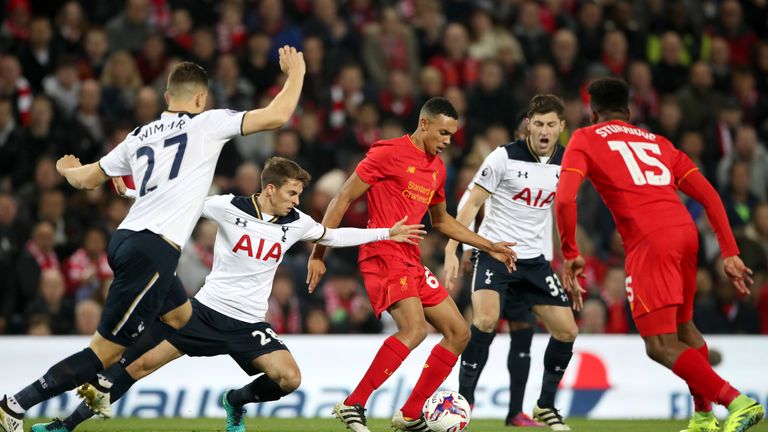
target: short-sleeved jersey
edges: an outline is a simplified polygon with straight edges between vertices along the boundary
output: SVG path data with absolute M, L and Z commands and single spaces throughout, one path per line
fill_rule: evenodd
M 474 178 L 475 185 L 481 187 L 491 194 L 486 203 L 486 212 L 478 232 L 482 236 L 494 242 L 505 241 L 513 241 L 517 243 L 515 250 L 519 258 L 528 259 L 544 255 L 548 260 L 552 258 L 552 206 L 555 200 L 555 193 L 558 185 L 563 148 L 557 144 L 550 156 L 542 158 L 535 154 L 524 139 L 497 148 L 488 155 Z
M 132 175 L 136 185 L 136 199 L 119 228 L 136 231 L 148 230 L 166 237 L 181 247 L 186 243 L 200 215 L 205 198 L 208 194 L 219 155 L 225 143 L 242 132 L 244 113 L 227 110 L 211 110 L 198 114 L 164 112 L 158 120 L 137 128 L 120 144 L 100 160 L 101 169 L 109 176 Z
M 647 235 L 663 228 L 693 224 L 693 220 L 676 193 L 680 181 L 697 168 L 685 154 L 677 149 L 665 138 L 621 121 L 611 121 L 579 129 L 573 135 L 563 157 L 562 170 L 576 172 L 589 179 L 612 213 L 626 250 L 630 250 L 636 243 Z
M 445 201 L 444 187 L 446 176 L 445 166 L 439 156 L 430 156 L 416 146 L 407 134 L 403 137 L 375 142 L 355 171 L 360 179 L 371 186 L 367 193 L 369 218 L 367 226 L 371 228 L 388 228 L 407 215 L 409 224 L 420 223 L 429 207 Z M 421 266 L 419 246 L 403 243 L 397 243 L 390 241 L 381 241 L 360 246 L 359 261 L 365 260 L 370 257 L 383 255 L 396 256 L 414 265 Z
M 212 196 L 206 199 L 202 215 L 217 223 L 218 230 L 214 248 L 214 261 L 212 271 L 206 278 L 204 285 L 194 298 L 214 310 L 237 320 L 252 323 L 264 320 L 268 307 L 268 301 L 277 269 L 288 249 L 298 241 L 317 241 L 325 235 L 325 228 L 307 215 L 295 209 L 286 216 L 277 218 L 262 214 L 254 196 L 242 197 L 229 194 Z

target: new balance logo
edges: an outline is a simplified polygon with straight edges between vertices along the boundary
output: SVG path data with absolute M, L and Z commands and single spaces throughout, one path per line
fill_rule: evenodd
M 287 232 L 289 228 L 290 227 L 284 226 L 282 227 L 281 228 L 283 232 L 283 235 L 281 239 L 282 242 L 286 242 L 287 240 Z
M 415 168 L 414 166 L 410 166 L 407 168 L 407 172 L 410 173 L 415 173 Z
M 462 361 L 461 364 L 462 366 L 467 367 L 474 369 L 477 369 L 477 363 L 469 363 L 465 361 Z
M 236 218 L 235 224 L 238 226 L 245 227 L 247 226 L 247 220 L 242 219 L 238 218 Z
M 528 172 L 522 171 L 518 171 L 518 178 L 522 178 L 523 177 L 527 179 L 528 177 Z
M 484 282 L 487 285 L 491 284 L 491 277 L 492 277 L 494 273 L 489 270 L 491 269 L 487 269 L 485 273 L 486 278 Z

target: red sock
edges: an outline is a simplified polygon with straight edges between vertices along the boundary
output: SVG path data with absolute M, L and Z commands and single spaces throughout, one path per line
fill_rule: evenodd
M 694 391 L 693 389 L 689 387 L 690 392 L 693 398 L 694 404 L 694 408 L 695 412 L 711 412 L 712 408 L 711 400 Z M 706 343 L 702 346 L 696 349 L 704 358 L 709 363 L 709 354 L 708 347 Z
M 404 359 L 409 355 L 410 351 L 407 346 L 393 336 L 389 336 L 385 341 L 375 356 L 373 361 L 356 388 L 347 398 L 344 402 L 345 405 L 351 406 L 355 404 L 365 405 L 372 392 L 381 386 L 399 367 Z
M 419 418 L 421 414 L 421 410 L 427 398 L 431 396 L 445 380 L 452 370 L 457 361 L 458 356 L 449 351 L 440 345 L 436 345 L 433 349 L 425 364 L 421 374 L 411 394 L 401 409 L 403 416 L 412 419 Z
M 672 368 L 674 373 L 686 381 L 692 391 L 700 394 L 704 398 L 715 401 L 721 405 L 728 406 L 740 393 L 732 387 L 716 373 L 698 351 L 692 348 L 688 348 L 682 353 L 675 362 Z

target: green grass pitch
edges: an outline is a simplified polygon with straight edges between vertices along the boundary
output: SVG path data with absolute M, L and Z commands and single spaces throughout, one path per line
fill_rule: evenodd
M 85 423 L 76 431 L 81 432 L 110 432 L 114 431 L 129 432 L 149 431 L 168 432 L 203 432 L 224 431 L 224 419 L 165 419 L 134 419 L 92 420 Z M 686 421 L 652 420 L 627 420 L 611 421 L 576 419 L 567 419 L 574 432 L 678 432 L 686 426 Z M 246 423 L 250 432 L 342 432 L 346 430 L 337 419 L 286 419 L 264 418 L 247 418 Z M 467 432 L 516 431 L 547 431 L 542 428 L 505 428 L 501 420 L 477 420 L 470 423 Z M 368 425 L 372 432 L 391 432 L 388 419 L 371 419 Z M 749 432 L 768 432 L 768 422 L 764 422 L 752 428 Z M 25 430 L 35 422 L 27 420 Z

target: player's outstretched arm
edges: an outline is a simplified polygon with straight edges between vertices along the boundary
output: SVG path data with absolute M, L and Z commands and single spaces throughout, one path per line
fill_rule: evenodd
M 59 173 L 66 178 L 69 184 L 78 189 L 93 189 L 99 186 L 109 179 L 109 178 L 100 167 L 98 163 L 93 163 L 83 166 L 78 158 L 72 155 L 65 155 L 57 161 L 56 168 Z
M 284 126 L 293 114 L 297 106 L 302 89 L 306 69 L 303 54 L 294 48 L 287 45 L 279 49 L 279 61 L 282 71 L 287 74 L 287 78 L 282 89 L 275 97 L 267 107 L 248 111 L 243 117 L 242 132 L 244 136 L 260 131 L 273 129 Z
M 356 173 L 353 173 L 344 184 L 338 193 L 330 202 L 322 221 L 322 225 L 328 228 L 336 228 L 340 223 L 350 204 L 365 193 L 371 186 L 363 181 Z M 310 256 L 308 263 L 308 271 L 306 283 L 308 284 L 310 294 L 314 291 L 320 279 L 326 270 L 323 262 L 323 258 L 326 247 L 320 244 L 316 244 Z
M 678 187 L 682 191 L 702 204 L 719 243 L 724 262 L 724 269 L 736 289 L 745 295 L 750 292 L 748 286 L 752 284 L 752 270 L 748 268 L 738 256 L 739 250 L 728 220 L 722 201 L 714 188 L 700 172 L 696 170 L 689 173 L 678 182 Z
M 466 243 L 486 252 L 493 257 L 506 265 L 509 271 L 515 271 L 516 254 L 511 247 L 517 244 L 514 242 L 500 242 L 494 243 L 470 230 L 464 225 L 447 213 L 445 201 L 429 207 L 429 214 L 433 228 L 450 238 L 462 243 Z
M 366 229 L 354 228 L 327 228 L 325 234 L 317 243 L 323 246 L 330 247 L 344 247 L 357 246 L 376 241 L 389 240 L 400 243 L 406 243 L 417 245 L 425 233 L 423 224 L 405 225 L 408 216 L 404 216 L 401 220 L 396 223 L 390 228 L 370 228 Z
M 464 198 L 460 201 L 456 220 L 463 225 L 469 227 L 471 223 L 475 218 L 479 210 L 485 201 L 491 194 L 481 187 L 474 187 L 471 191 L 465 192 L 466 200 Z M 444 268 L 445 278 L 445 285 L 448 290 L 452 290 L 454 285 L 454 280 L 458 275 L 460 263 L 455 253 L 459 243 L 455 239 L 450 239 L 445 248 Z

